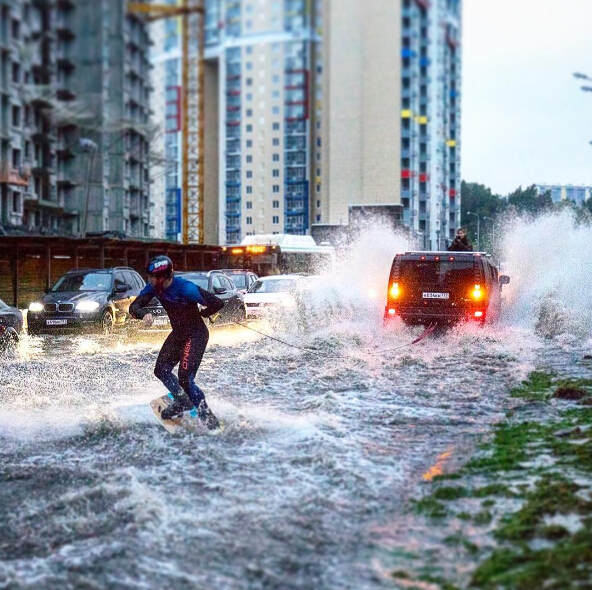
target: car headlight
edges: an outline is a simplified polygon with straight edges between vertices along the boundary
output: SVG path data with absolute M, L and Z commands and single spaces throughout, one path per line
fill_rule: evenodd
M 29 305 L 28 309 L 29 311 L 34 312 L 39 312 L 43 310 L 43 304 L 39 302 L 33 302 Z
M 99 308 L 99 304 L 98 302 L 90 301 L 85 301 L 78 303 L 76 306 L 76 310 L 79 311 L 88 312 L 95 311 Z

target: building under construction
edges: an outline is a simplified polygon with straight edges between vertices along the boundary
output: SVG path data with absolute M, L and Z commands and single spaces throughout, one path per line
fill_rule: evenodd
M 135 237 L 148 237 L 150 233 L 150 203 L 148 171 L 150 140 L 154 133 L 149 124 L 148 35 L 143 20 L 127 12 L 127 0 L 0 0 L 0 224 L 4 227 L 22 226 L 39 231 L 79 235 L 89 232 L 116 231 Z

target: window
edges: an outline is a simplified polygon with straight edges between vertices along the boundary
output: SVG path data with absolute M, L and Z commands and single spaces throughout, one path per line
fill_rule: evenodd
M 247 55 L 251 55 L 253 52 L 253 47 L 251 46 L 246 47 L 246 51 L 245 49 Z
M 254 127 L 250 124 L 249 124 L 247 125 L 246 126 L 246 132 L 252 132 L 253 128 Z
M 278 131 L 280 128 L 280 124 L 278 122 L 274 122 L 276 123 L 273 123 L 272 128 L 274 131 Z
M 18 168 L 21 164 L 21 151 L 18 149 L 13 149 L 12 152 L 12 163 L 13 167 Z
M 251 93 L 247 93 L 246 96 L 246 100 L 248 101 L 252 101 L 253 99 L 253 94 Z
M 279 193 L 280 191 L 280 186 L 278 185 L 273 185 L 273 193 Z
M 274 84 L 278 84 L 280 81 L 280 76 L 278 75 L 273 75 L 272 77 L 272 81 Z
M 278 154 L 273 154 L 272 158 L 274 162 L 278 162 L 280 159 L 280 155 Z
M 317 208 L 320 208 L 321 204 L 321 201 L 319 200 L 317 200 L 316 203 Z
M 272 92 L 272 98 L 275 99 L 279 99 L 280 97 L 280 92 L 276 90 Z
M 273 177 L 279 177 L 280 175 L 280 173 L 279 169 L 274 169 L 272 173 Z
M 277 115 L 281 114 L 280 113 L 280 108 L 278 106 L 274 106 L 272 109 L 272 114 Z
M 246 201 L 246 209 L 252 209 L 252 203 L 253 205 L 252 201 Z
M 322 215 L 318 214 L 316 216 L 316 221 L 319 222 L 321 221 L 321 216 Z
M 251 225 L 253 224 L 252 217 L 246 217 L 246 223 L 247 225 Z
M 246 147 L 248 148 L 252 147 L 252 140 L 246 140 Z
M 279 216 L 273 216 L 272 219 L 272 223 L 275 224 L 279 224 Z
M 252 194 L 252 186 L 247 186 L 246 189 L 246 193 L 248 194 Z
M 247 70 L 251 70 L 253 69 L 253 65 L 252 62 L 247 62 L 246 64 L 246 68 Z
M 274 200 L 273 199 L 272 206 L 274 209 L 278 209 L 280 205 L 279 200 Z
M 278 146 L 280 145 L 280 141 L 279 138 L 273 138 L 272 143 L 273 146 Z
M 248 86 L 252 86 L 252 82 L 253 82 L 252 78 L 248 77 L 250 78 L 246 78 L 246 85 Z
M 13 105 L 12 110 L 12 123 L 14 127 L 20 127 L 20 107 L 15 105 Z
M 247 155 L 246 158 L 246 162 L 248 163 L 252 163 L 252 157 L 251 155 Z
M 253 171 L 250 170 L 246 171 L 246 178 L 252 178 L 252 172 Z
M 247 117 L 251 117 L 253 113 L 252 109 L 246 109 L 246 115 Z
M 20 67 L 18 63 L 14 62 L 12 64 L 12 81 L 16 83 L 20 83 Z

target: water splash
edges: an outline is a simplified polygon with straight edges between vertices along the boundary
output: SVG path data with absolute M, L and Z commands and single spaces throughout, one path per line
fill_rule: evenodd
M 564 211 L 559 214 L 550 214 L 533 219 L 515 218 L 508 226 L 503 239 L 502 273 L 510 275 L 512 283 L 503 289 L 506 300 L 506 315 L 508 322 L 535 329 L 539 335 L 550 337 L 563 333 L 569 333 L 581 336 L 592 332 L 592 311 L 589 305 L 589 298 L 592 291 L 592 227 L 577 224 L 571 211 Z

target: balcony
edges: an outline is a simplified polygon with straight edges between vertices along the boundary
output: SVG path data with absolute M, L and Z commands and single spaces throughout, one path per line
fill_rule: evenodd
M 21 186 L 28 186 L 28 179 L 30 175 L 30 170 L 22 167 L 14 167 L 5 162 L 0 165 L 0 184 L 5 183 Z

